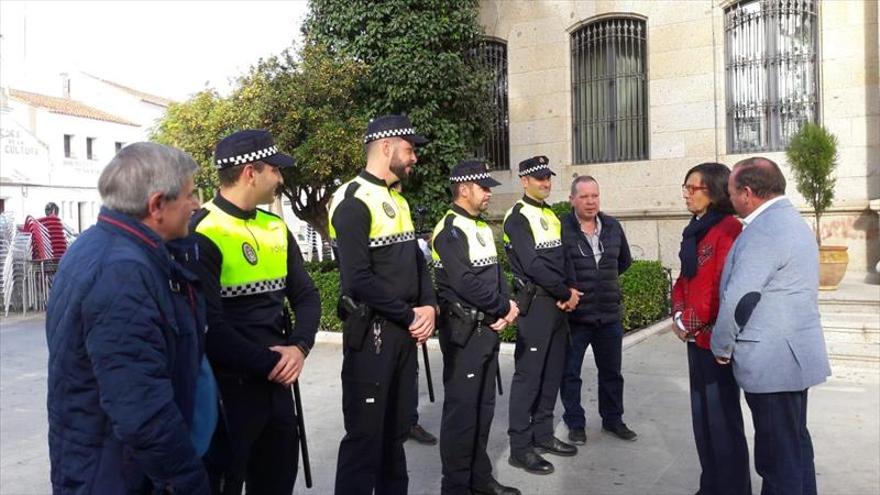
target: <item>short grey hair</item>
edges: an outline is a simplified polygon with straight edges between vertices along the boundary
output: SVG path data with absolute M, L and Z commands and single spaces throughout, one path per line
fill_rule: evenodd
M 103 170 L 98 181 L 98 189 L 104 205 L 108 208 L 140 219 L 146 216 L 149 197 L 155 193 L 160 193 L 166 198 L 172 200 L 177 198 L 186 182 L 198 169 L 197 163 L 186 153 L 178 149 L 151 142 L 138 142 L 123 147 Z
M 593 177 L 589 175 L 579 175 L 571 182 L 570 196 L 574 198 L 577 194 L 577 188 L 578 184 L 588 182 L 595 182 L 598 186 L 598 181 Z

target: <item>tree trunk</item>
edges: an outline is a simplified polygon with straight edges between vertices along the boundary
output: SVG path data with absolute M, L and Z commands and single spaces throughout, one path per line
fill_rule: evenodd
M 820 224 L 821 214 L 817 211 L 815 212 L 816 224 L 816 238 L 817 244 L 820 248 L 822 244 L 821 239 L 821 234 L 820 230 L 821 222 Z
M 289 189 L 285 187 L 284 193 L 290 201 L 292 210 L 297 217 L 312 226 L 321 237 L 323 243 L 329 239 L 329 221 L 327 208 L 331 195 L 327 193 L 306 192 L 306 198 L 304 202 L 301 198 L 304 191 L 299 188 Z

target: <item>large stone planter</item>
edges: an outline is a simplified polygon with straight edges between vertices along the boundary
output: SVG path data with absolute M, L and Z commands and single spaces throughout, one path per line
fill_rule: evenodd
M 847 246 L 826 246 L 824 245 L 819 247 L 819 259 L 820 263 L 819 282 L 819 290 L 836 290 L 846 271 L 848 263 L 848 257 Z

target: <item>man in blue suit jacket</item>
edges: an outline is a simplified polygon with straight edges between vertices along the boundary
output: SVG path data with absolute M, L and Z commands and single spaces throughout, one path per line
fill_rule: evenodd
M 732 363 L 735 377 L 743 390 L 752 413 L 755 430 L 755 463 L 757 472 L 763 479 L 762 495 L 781 494 L 813 494 L 817 493 L 812 443 L 807 426 L 807 392 L 810 387 L 824 382 L 830 371 L 817 304 L 818 276 L 818 250 L 813 232 L 785 196 L 785 180 L 777 164 L 765 158 L 756 157 L 737 162 L 729 178 L 728 187 L 734 207 L 743 220 L 744 228 L 727 257 L 720 285 L 720 308 L 711 340 L 712 351 L 720 364 Z

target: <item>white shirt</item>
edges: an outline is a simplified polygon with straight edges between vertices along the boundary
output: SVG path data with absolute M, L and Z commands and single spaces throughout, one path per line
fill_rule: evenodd
M 596 229 L 593 235 L 587 233 L 581 228 L 582 233 L 588 241 L 593 252 L 593 253 L 597 266 L 602 257 L 602 251 L 600 248 L 599 238 L 601 233 L 602 225 L 600 218 L 597 213 L 596 218 L 595 216 Z
M 743 220 L 743 229 L 747 228 L 749 224 L 753 222 L 758 216 L 770 206 L 775 203 L 783 199 L 785 199 L 785 195 L 780 195 L 765 202 L 745 218 Z

